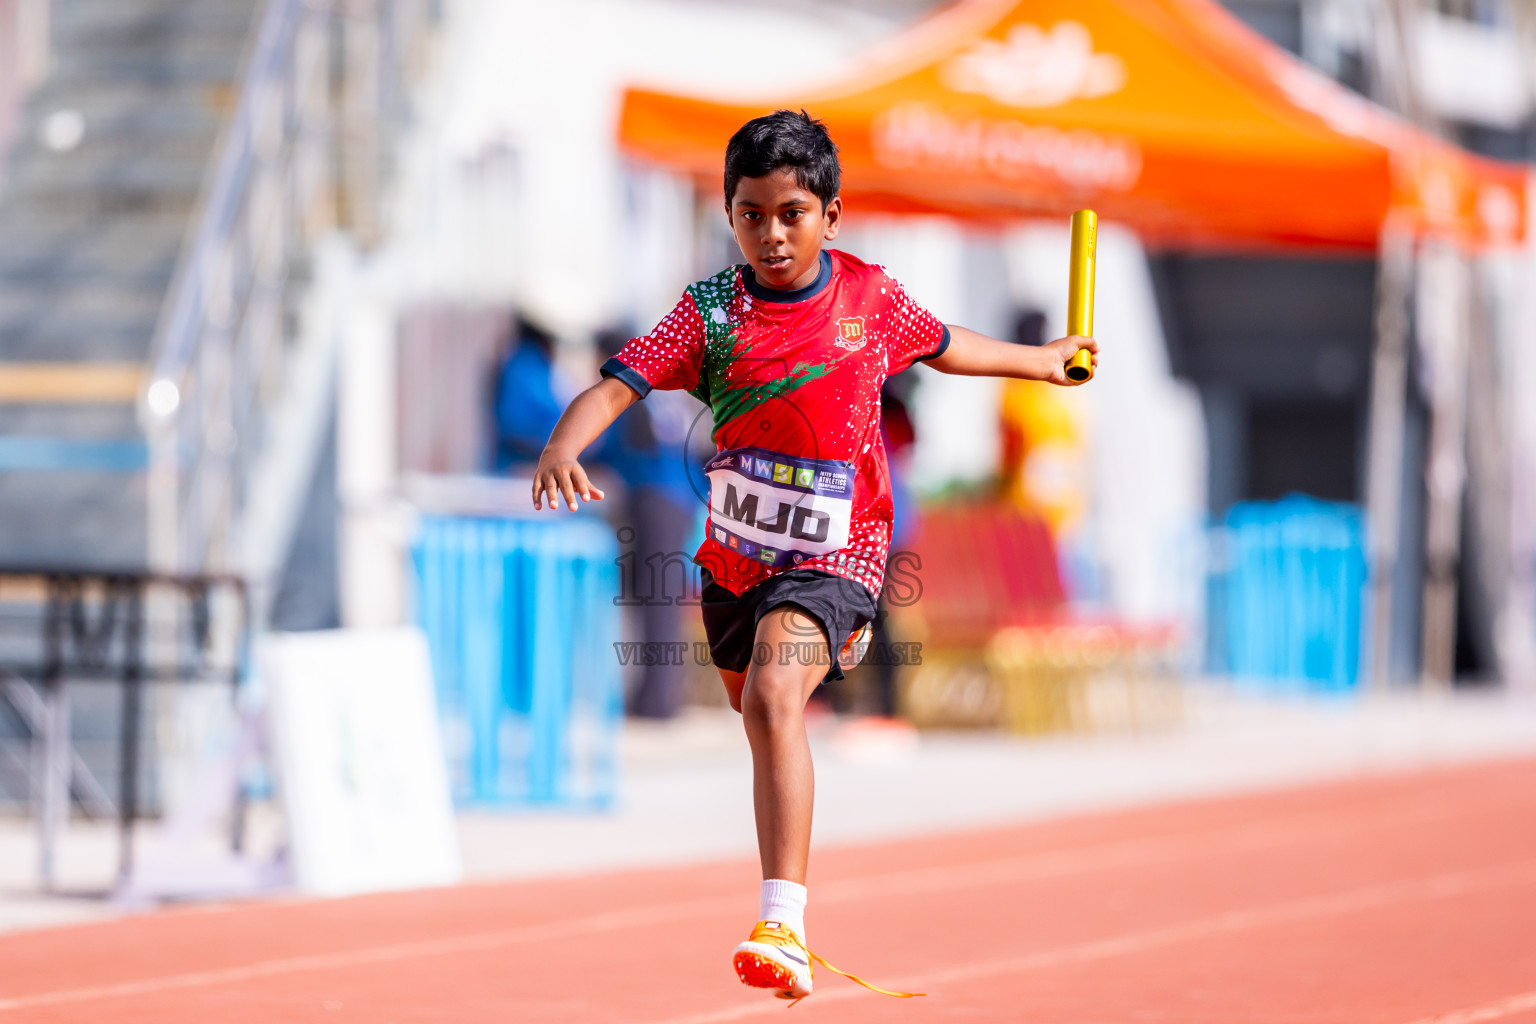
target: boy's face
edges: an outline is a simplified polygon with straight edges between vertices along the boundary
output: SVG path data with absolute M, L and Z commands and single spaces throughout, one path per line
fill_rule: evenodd
M 824 209 L 819 197 L 799 185 L 792 169 L 782 168 L 760 177 L 741 179 L 726 210 L 737 243 L 760 283 L 773 289 L 792 290 L 812 285 L 819 271 L 819 256 L 823 242 L 836 239 L 841 215 L 841 197 L 835 197 Z

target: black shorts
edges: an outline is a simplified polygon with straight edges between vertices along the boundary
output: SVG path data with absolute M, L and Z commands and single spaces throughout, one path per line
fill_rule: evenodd
M 875 598 L 861 585 L 838 575 L 817 569 L 791 569 L 771 577 L 738 596 L 715 582 L 707 569 L 703 569 L 702 616 L 713 662 L 717 668 L 738 672 L 746 670 L 754 657 L 755 637 L 758 621 L 773 608 L 787 604 L 796 606 L 818 621 L 825 631 L 828 650 L 823 648 L 820 634 L 804 637 L 805 653 L 829 664 L 823 682 L 841 679 L 845 676 L 836 656 L 850 635 L 874 619 L 877 609 Z M 780 658 L 784 651 L 758 651 L 757 659 Z M 803 656 L 799 651 L 790 656 Z

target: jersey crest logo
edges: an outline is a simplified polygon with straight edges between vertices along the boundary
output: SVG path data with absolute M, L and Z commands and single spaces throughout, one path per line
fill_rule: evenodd
M 849 351 L 858 351 L 867 343 L 864 334 L 864 316 L 843 318 L 836 321 L 839 336 L 834 340 L 834 344 Z

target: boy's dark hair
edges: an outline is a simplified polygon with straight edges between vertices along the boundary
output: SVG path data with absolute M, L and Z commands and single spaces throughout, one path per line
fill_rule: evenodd
M 791 168 L 799 185 L 817 196 L 825 208 L 840 191 L 840 168 L 837 149 L 824 123 L 811 117 L 807 112 L 782 109 L 747 122 L 730 138 L 725 155 L 724 191 L 727 205 L 731 204 L 740 179 L 764 176 L 782 168 Z

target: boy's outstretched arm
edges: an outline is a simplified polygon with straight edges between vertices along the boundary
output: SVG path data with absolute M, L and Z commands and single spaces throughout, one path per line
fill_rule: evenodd
M 1080 348 L 1092 352 L 1096 368 L 1098 347 L 1093 337 L 1067 336 L 1038 347 L 1004 342 L 955 325 L 948 325 L 951 341 L 942 354 L 927 361 L 928 365 L 942 372 L 959 375 L 992 376 L 1044 381 L 1062 385 L 1072 384 L 1065 375 L 1065 364 Z
M 534 477 L 532 495 L 535 509 L 542 508 L 542 499 L 548 494 L 550 510 L 555 509 L 561 495 L 571 511 L 577 511 L 576 494 L 584 501 L 604 498 L 603 492 L 592 485 L 577 459 L 580 453 L 598 437 L 638 396 L 630 387 L 613 378 L 607 378 L 578 395 L 562 414 L 541 454 Z

